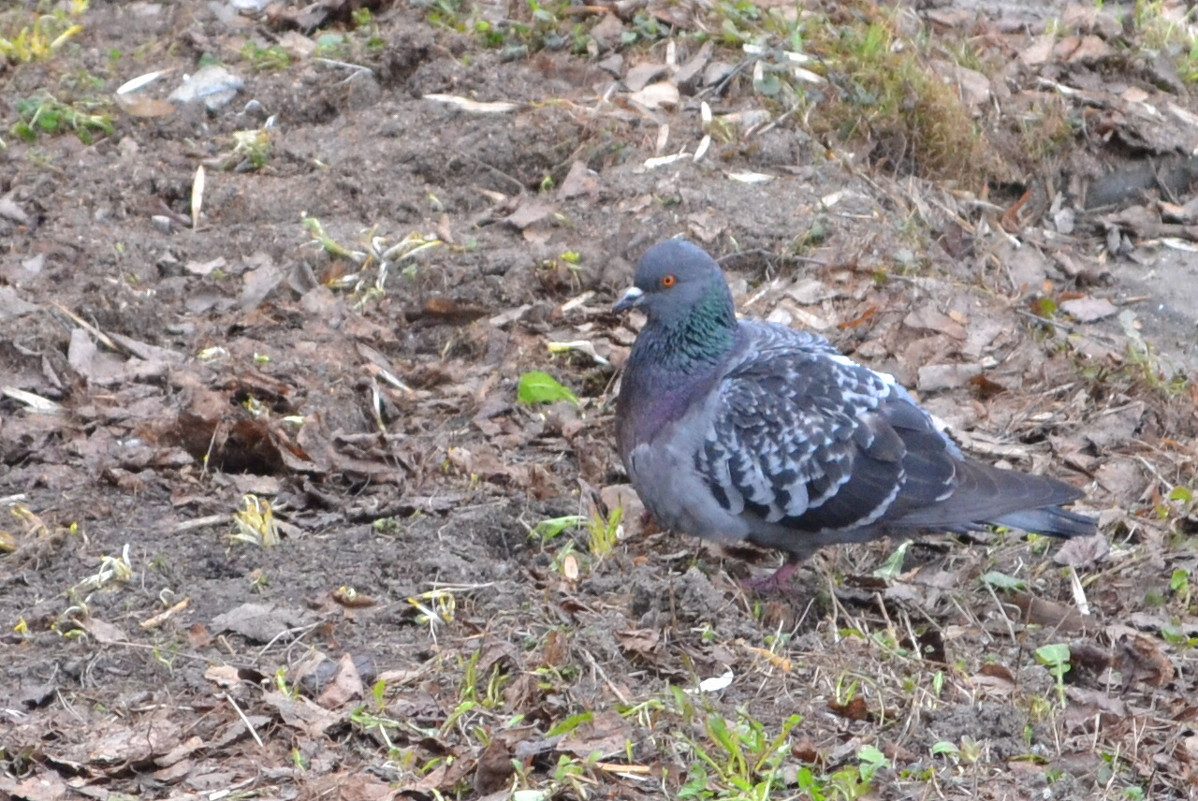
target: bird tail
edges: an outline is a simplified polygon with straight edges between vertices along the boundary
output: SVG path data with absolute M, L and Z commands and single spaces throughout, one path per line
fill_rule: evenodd
M 1058 506 L 1051 506 L 1042 508 L 1022 510 L 986 521 L 992 524 L 1018 528 L 1029 532 L 1063 538 L 1078 536 L 1089 536 L 1095 534 L 1097 529 L 1097 522 L 1095 518 Z
M 960 530 L 991 524 L 1013 527 L 1036 533 L 1066 538 L 1094 534 L 1097 529 L 1097 520 L 1063 507 L 1082 496 L 1078 489 L 1056 479 L 997 468 L 971 461 L 958 461 L 956 467 L 958 484 L 951 496 L 943 501 L 904 515 L 900 522 L 905 525 Z

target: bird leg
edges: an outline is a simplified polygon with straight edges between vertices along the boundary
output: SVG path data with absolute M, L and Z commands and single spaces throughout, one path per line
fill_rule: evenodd
M 799 559 L 789 556 L 783 564 L 773 573 L 766 577 L 754 579 L 748 579 L 743 582 L 744 588 L 757 592 L 779 592 L 784 590 L 791 584 L 793 576 L 799 565 Z

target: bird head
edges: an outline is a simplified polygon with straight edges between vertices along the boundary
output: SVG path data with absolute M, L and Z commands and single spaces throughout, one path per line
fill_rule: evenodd
M 636 268 L 633 287 L 628 288 L 613 308 L 614 313 L 638 308 L 645 312 L 651 324 L 659 324 L 669 327 L 688 318 L 698 308 L 709 305 L 713 298 L 718 298 L 722 306 L 725 299 L 729 310 L 732 304 L 731 296 L 719 266 L 707 253 L 690 242 L 675 239 L 658 243 L 645 252 Z

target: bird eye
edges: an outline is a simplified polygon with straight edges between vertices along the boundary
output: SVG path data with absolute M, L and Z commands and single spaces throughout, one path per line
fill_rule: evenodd
M 667 288 L 671 287 L 676 284 L 677 280 L 675 274 L 666 274 L 660 281 L 661 286 Z

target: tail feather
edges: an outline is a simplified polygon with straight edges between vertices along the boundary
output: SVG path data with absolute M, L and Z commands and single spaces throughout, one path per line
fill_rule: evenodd
M 1057 506 L 1024 510 L 988 520 L 989 523 L 1017 528 L 1034 533 L 1064 538 L 1093 535 L 1097 529 L 1097 522 L 1095 518 Z
M 971 461 L 957 462 L 957 486 L 950 497 L 939 503 L 904 515 L 897 523 L 905 526 L 939 528 L 955 530 L 989 524 L 1009 526 L 1036 533 L 1061 537 L 1083 536 L 1095 533 L 1097 527 L 1095 519 L 1062 507 L 1083 495 L 1077 488 L 1055 479 L 997 468 Z

